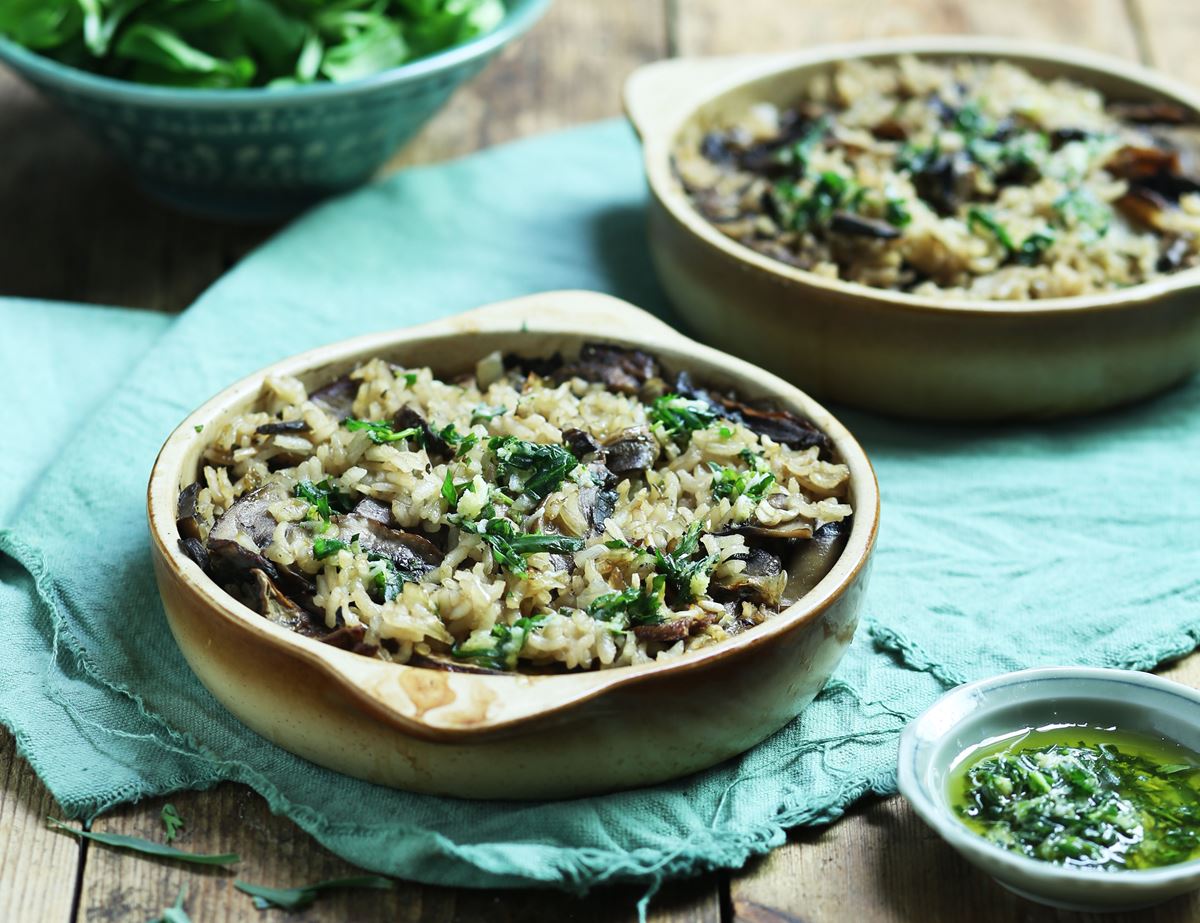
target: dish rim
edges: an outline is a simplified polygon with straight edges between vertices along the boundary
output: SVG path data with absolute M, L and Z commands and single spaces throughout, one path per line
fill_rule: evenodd
M 1015 301 L 971 298 L 935 298 L 826 277 L 772 259 L 724 235 L 693 206 L 671 170 L 674 143 L 681 129 L 705 106 L 754 82 L 814 65 L 831 65 L 850 59 L 885 59 L 907 54 L 944 58 L 960 56 L 1069 65 L 1130 84 L 1150 95 L 1184 105 L 1200 119 L 1200 90 L 1137 63 L 1082 48 L 1020 39 L 955 35 L 877 39 L 817 46 L 797 52 L 674 59 L 645 65 L 632 73 L 625 83 L 625 110 L 642 139 L 644 169 L 652 195 L 676 222 L 725 260 L 745 271 L 750 270 L 785 288 L 806 288 L 918 314 L 1004 318 L 1061 316 L 1084 311 L 1124 309 L 1145 304 L 1174 293 L 1200 288 L 1200 265 L 1122 289 L 1075 296 Z M 648 91 L 637 79 L 654 68 L 727 60 L 730 70 L 722 76 L 700 82 L 666 120 L 640 124 L 634 114 L 638 94 Z
M 1084 882 L 1096 884 L 1109 883 L 1117 887 L 1146 888 L 1200 875 L 1200 857 L 1183 862 L 1151 869 L 1088 870 L 1034 859 L 993 844 L 951 816 L 942 795 L 929 789 L 926 778 L 932 752 L 962 721 L 978 712 L 974 710 L 954 714 L 954 707 L 1009 687 L 1027 687 L 1019 703 L 1029 706 L 1039 702 L 1049 703 L 1071 697 L 1070 691 L 1052 693 L 1034 688 L 1040 684 L 1091 681 L 1105 684 L 1138 686 L 1181 699 L 1200 712 L 1200 690 L 1151 673 L 1113 668 L 1068 666 L 1034 668 L 1006 673 L 964 684 L 945 693 L 905 727 L 900 736 L 898 760 L 898 786 L 901 794 L 923 821 L 950 845 L 963 855 L 976 859 L 990 874 L 994 868 L 1035 880 L 1047 886 Z M 1137 710 L 1151 714 L 1157 709 L 1138 703 Z M 929 734 L 921 734 L 926 727 L 933 728 Z
M 141 106 L 177 109 L 243 109 L 267 106 L 273 108 L 304 102 L 336 100 L 435 75 L 491 54 L 529 30 L 549 8 L 552 0 L 506 0 L 506 15 L 494 29 L 460 44 L 379 72 L 341 83 L 322 82 L 293 87 L 203 88 L 169 87 L 119 79 L 63 64 L 0 35 L 0 59 L 24 77 L 31 73 L 57 88 L 81 95 Z
M 169 435 L 157 455 L 147 486 L 147 511 L 152 544 L 173 577 L 206 608 L 218 612 L 225 626 L 251 633 L 267 643 L 318 668 L 372 714 L 413 735 L 435 740 L 464 740 L 545 718 L 628 686 L 705 670 L 717 664 L 749 654 L 818 616 L 842 597 L 868 565 L 878 533 L 880 506 L 877 478 L 868 456 L 847 428 L 819 403 L 798 388 L 745 361 L 693 341 L 650 314 L 622 300 L 595 292 L 564 289 L 506 300 L 416 326 L 382 330 L 307 350 L 267 365 L 227 386 L 190 413 Z M 219 417 L 227 407 L 256 397 L 267 374 L 302 374 L 341 362 L 400 352 L 412 341 L 445 340 L 477 333 L 511 334 L 524 332 L 563 337 L 575 342 L 597 339 L 656 353 L 693 354 L 722 372 L 741 389 L 751 384 L 783 405 L 803 412 L 831 439 L 849 471 L 856 504 L 848 542 L 828 572 L 806 595 L 753 629 L 728 640 L 672 660 L 561 674 L 492 674 L 450 673 L 425 667 L 391 663 L 342 650 L 275 625 L 228 594 L 179 548 L 176 517 L 184 457 L 204 436 L 194 428 Z M 403 671 L 442 675 L 463 686 L 482 684 L 500 694 L 545 685 L 547 706 L 473 727 L 436 725 L 398 712 L 368 688 L 367 675 L 400 676 Z M 628 334 L 631 321 L 645 326 L 639 333 Z M 601 319 L 608 321 L 614 333 L 596 325 Z

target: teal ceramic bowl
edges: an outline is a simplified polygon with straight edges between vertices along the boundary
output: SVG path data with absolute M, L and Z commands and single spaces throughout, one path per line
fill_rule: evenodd
M 148 194 L 186 211 L 213 217 L 266 221 L 292 215 L 327 196 L 351 189 L 367 180 L 442 107 L 456 88 L 477 74 L 502 47 L 529 29 L 545 11 L 551 0 L 507 0 L 508 15 L 493 31 L 434 55 L 356 81 L 281 89 L 194 90 L 145 85 L 103 77 L 63 65 L 0 38 L 0 60 L 81 120 L 125 162 Z

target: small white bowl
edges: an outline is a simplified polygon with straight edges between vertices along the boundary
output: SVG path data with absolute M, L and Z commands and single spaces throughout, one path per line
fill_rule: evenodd
M 1070 910 L 1092 912 L 1122 911 L 1150 906 L 1200 887 L 1200 859 L 1155 869 L 1103 871 L 1072 868 L 1032 859 L 996 846 L 965 826 L 947 802 L 948 771 L 960 753 L 984 740 L 1022 728 L 1064 723 L 1115 726 L 1125 731 L 1166 738 L 1200 754 L 1200 692 L 1154 675 L 1122 670 L 1063 667 L 1019 671 L 968 684 L 948 692 L 905 728 L 900 741 L 898 779 L 900 791 L 919 816 L 964 857 L 1013 892 L 1037 902 Z

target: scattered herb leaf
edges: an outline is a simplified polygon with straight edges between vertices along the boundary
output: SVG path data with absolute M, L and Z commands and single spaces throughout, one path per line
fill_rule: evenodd
M 522 492 L 539 501 L 558 488 L 562 482 L 578 465 L 578 460 L 561 445 L 526 442 L 511 436 L 498 436 L 489 439 L 489 447 L 495 456 L 497 464 L 497 479 L 503 484 L 508 484 L 515 476 L 520 483 Z
M 185 827 L 185 823 L 172 803 L 166 803 L 161 810 L 160 815 L 165 831 L 164 841 L 170 844 L 177 836 L 180 828 Z
M 275 908 L 292 911 L 306 908 L 314 902 L 321 892 L 337 889 L 354 888 L 368 888 L 382 890 L 390 890 L 395 886 L 391 880 L 380 876 L 368 875 L 326 880 L 291 889 L 274 888 L 253 884 L 240 880 L 235 880 L 234 887 L 240 891 L 252 897 L 255 907 L 260 910 Z
M 602 595 L 589 604 L 587 611 L 593 618 L 613 624 L 614 628 L 623 629 L 629 626 L 656 624 L 663 621 L 662 610 L 665 596 L 666 578 L 656 574 L 650 581 L 643 582 L 640 588 L 629 587 L 623 591 Z
M 547 616 L 543 616 L 518 618 L 513 625 L 496 624 L 487 636 L 471 638 L 451 648 L 451 657 L 470 661 L 482 667 L 500 670 L 514 670 L 528 635 L 544 622 Z
M 397 432 L 393 430 L 390 424 L 385 421 L 365 421 L 349 417 L 342 422 L 350 432 L 366 431 L 372 442 L 382 445 L 415 437 L 420 435 L 420 430 L 414 426 Z
M 62 821 L 48 817 L 48 823 L 53 827 L 80 838 L 86 839 L 117 848 L 121 848 L 157 857 L 204 865 L 227 865 L 239 862 L 241 858 L 236 854 L 201 854 L 184 851 L 171 846 L 125 835 L 98 833 L 74 827 Z
M 677 442 L 684 446 L 690 439 L 690 433 L 708 427 L 718 418 L 713 408 L 706 401 L 689 399 L 673 393 L 668 393 L 654 400 L 647 413 L 652 422 L 661 426 Z

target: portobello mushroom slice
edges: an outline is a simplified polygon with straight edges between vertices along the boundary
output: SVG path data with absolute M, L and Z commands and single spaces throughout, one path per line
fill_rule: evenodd
M 627 394 L 636 394 L 649 379 L 661 377 L 661 370 L 656 358 L 641 350 L 627 348 L 596 342 L 584 343 L 578 359 L 564 365 L 554 376 L 557 381 L 565 381 L 576 377 L 588 382 L 602 383 L 608 389 Z
M 601 446 L 588 432 L 577 428 L 570 428 L 562 431 L 563 445 L 580 461 L 600 451 Z
M 184 538 L 200 539 L 201 535 L 196 510 L 196 499 L 202 487 L 201 482 L 195 481 L 180 492 L 177 502 L 177 517 L 176 524 L 180 534 Z
M 353 508 L 353 513 L 357 515 L 389 527 L 395 527 L 395 522 L 390 504 L 384 504 L 371 497 L 365 497 Z
M 378 646 L 364 643 L 366 628 L 361 625 L 354 625 L 342 624 L 331 632 L 320 638 L 323 642 L 340 649 L 367 656 L 374 656 L 378 651 Z
M 270 435 L 293 434 L 308 432 L 310 428 L 307 422 L 303 420 L 292 420 L 288 421 L 280 421 L 264 424 L 256 428 L 255 432 L 259 435 Z
M 208 551 L 214 575 L 220 578 L 238 582 L 248 579 L 252 570 L 259 569 L 274 579 L 278 574 L 274 564 L 260 554 L 271 542 L 277 522 L 268 509 L 272 504 L 287 499 L 287 492 L 281 484 L 272 482 L 242 496 L 216 521 L 208 536 Z
M 742 524 L 730 527 L 727 532 L 757 537 L 792 541 L 812 538 L 815 522 L 802 514 L 794 513 L 793 517 L 785 519 L 773 524 L 763 522 L 757 519 L 752 519 Z M 790 512 L 788 505 L 788 496 L 783 493 L 776 493 L 766 498 L 766 502 L 771 506 L 781 511 Z
M 390 560 L 401 574 L 418 578 L 439 566 L 444 556 L 441 550 L 431 541 L 417 534 L 394 529 L 378 521 L 355 512 L 333 518 L 341 535 L 357 535 L 359 546 L 364 551 Z
M 627 429 L 619 436 L 604 445 L 604 461 L 608 470 L 619 479 L 631 475 L 640 474 L 654 465 L 661 451 L 658 442 L 647 428 L 641 427 Z
M 810 421 L 789 411 L 757 406 L 740 402 L 733 397 L 714 393 L 694 385 L 687 372 L 679 372 L 675 382 L 675 391 L 686 398 L 705 401 L 720 415 L 739 423 L 761 436 L 767 436 L 777 443 L 796 449 L 802 449 L 817 445 L 825 456 L 831 449 L 830 439 Z
M 1179 152 L 1171 149 L 1126 145 L 1115 152 L 1105 165 L 1105 169 L 1116 177 L 1127 180 L 1130 185 L 1129 193 L 1139 194 L 1150 192 L 1171 203 L 1177 203 L 1182 195 L 1200 192 L 1200 180 L 1186 175 L 1182 172 Z
M 851 530 L 852 516 L 837 522 L 826 523 L 814 532 L 811 540 L 800 546 L 800 551 L 790 568 L 790 577 L 787 588 L 788 594 L 796 599 L 806 594 L 826 576 L 841 555 Z M 781 604 L 787 604 L 789 600 L 781 600 Z
M 847 235 L 874 239 L 889 240 L 898 238 L 901 234 L 900 229 L 888 222 L 843 211 L 838 211 L 832 215 L 830 227 L 833 232 Z
M 602 462 L 595 461 L 586 466 L 591 483 L 579 489 L 579 505 L 581 513 L 590 526 L 589 535 L 598 535 L 604 531 L 605 522 L 613 514 L 618 495 L 611 485 L 618 479 Z
M 340 422 L 352 415 L 353 405 L 358 393 L 359 383 L 348 376 L 344 376 L 310 393 L 309 397 L 310 401 Z
M 299 606 L 276 585 L 262 569 L 255 568 L 249 571 L 257 586 L 257 606 L 259 613 L 275 624 L 308 637 L 318 639 L 323 638 L 327 633 L 323 625 L 316 624 L 308 612 Z
M 762 548 L 751 548 L 745 558 L 746 566 L 741 572 L 726 578 L 720 583 L 710 583 L 710 594 L 719 601 L 736 600 L 747 600 L 768 608 L 778 608 L 787 584 L 787 576 L 780 557 Z

